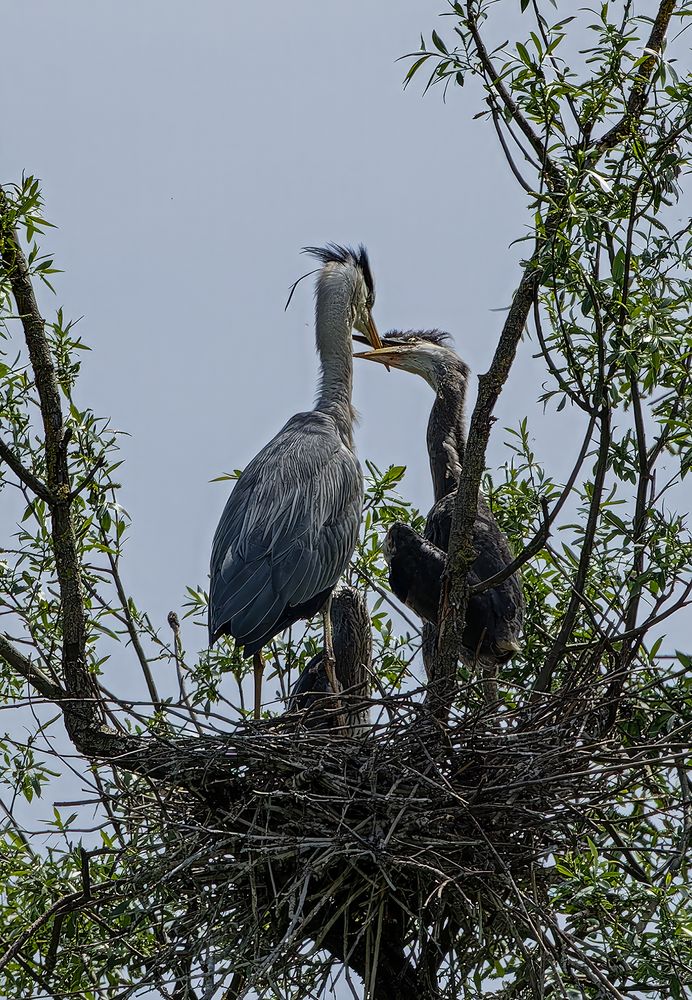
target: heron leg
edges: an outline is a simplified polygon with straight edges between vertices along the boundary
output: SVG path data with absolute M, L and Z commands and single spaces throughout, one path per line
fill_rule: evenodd
M 486 628 L 482 632 L 477 645 L 475 656 L 475 660 L 481 684 L 481 690 L 486 705 L 491 706 L 497 706 L 499 701 L 497 678 L 498 674 L 497 661 L 484 659 L 480 654 L 481 647 L 487 633 Z
M 330 595 L 322 611 L 323 620 L 324 638 L 325 671 L 331 688 L 334 694 L 338 696 L 340 691 L 335 671 L 335 658 L 333 646 L 333 639 L 331 617 L 331 607 L 332 599 Z
M 336 715 L 334 724 L 337 731 L 346 732 L 346 722 L 339 697 L 341 690 L 336 674 L 335 665 L 336 664 L 333 643 L 331 616 L 331 604 L 332 600 L 331 594 L 322 610 L 324 635 L 324 666 L 328 681 L 335 698 L 334 704 Z
M 264 662 L 261 651 L 259 651 L 253 655 L 254 681 L 254 719 L 258 720 L 261 716 L 262 692 L 262 682 L 264 666 Z
M 490 662 L 486 661 L 481 663 L 481 668 L 482 684 L 484 699 L 488 706 L 497 706 L 499 701 L 498 682 L 497 683 L 498 669 L 497 662 Z

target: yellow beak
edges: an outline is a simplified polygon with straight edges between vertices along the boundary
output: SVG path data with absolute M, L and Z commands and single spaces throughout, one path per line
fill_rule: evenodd
M 401 347 L 382 346 L 381 348 L 368 351 L 354 353 L 354 357 L 378 362 L 384 364 L 388 369 L 390 365 L 397 366 L 397 362 L 401 352 Z
M 371 313 L 369 311 L 367 315 L 366 327 L 367 335 L 371 345 L 376 350 L 381 350 L 383 346 Z

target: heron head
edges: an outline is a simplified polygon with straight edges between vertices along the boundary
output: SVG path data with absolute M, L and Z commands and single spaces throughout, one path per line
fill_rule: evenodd
M 372 316 L 375 299 L 375 290 L 373 277 L 366 248 L 361 244 L 355 249 L 330 243 L 323 247 L 308 247 L 303 250 L 323 263 L 320 280 L 328 282 L 337 281 L 344 287 L 349 298 L 349 305 L 351 316 L 351 326 L 364 335 L 366 343 L 374 349 L 382 348 L 382 344 Z
M 452 372 L 465 378 L 468 376 L 468 368 L 458 355 L 447 345 L 449 334 L 436 330 L 410 331 L 403 332 L 394 330 L 388 332 L 382 339 L 382 347 L 356 353 L 356 357 L 399 368 L 418 375 L 426 380 L 436 390 L 444 377 Z M 358 336 L 354 338 L 361 343 L 371 343 L 363 337 Z

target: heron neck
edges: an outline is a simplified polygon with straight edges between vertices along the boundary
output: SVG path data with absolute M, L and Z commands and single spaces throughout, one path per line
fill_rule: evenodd
M 351 401 L 352 393 L 352 372 L 351 287 L 341 276 L 327 273 L 318 283 L 316 309 L 316 343 L 321 365 L 321 372 L 315 409 L 331 415 L 344 442 L 351 448 L 354 417 Z
M 466 436 L 465 404 L 466 398 L 466 373 L 458 372 L 446 372 L 436 385 L 436 398 L 431 410 L 427 431 L 427 440 L 435 503 L 446 496 L 458 486 L 465 452 Z

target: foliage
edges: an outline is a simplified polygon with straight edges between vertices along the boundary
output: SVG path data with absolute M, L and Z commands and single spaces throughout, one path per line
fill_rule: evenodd
M 370 735 L 360 743 L 307 732 L 281 718 L 291 681 L 320 646 L 315 623 L 273 641 L 269 654 L 271 701 L 259 731 L 248 719 L 249 667 L 227 639 L 197 655 L 183 648 L 177 615 L 160 631 L 129 594 L 123 579 L 130 517 L 119 503 L 119 433 L 80 397 L 80 359 L 87 346 L 61 309 L 44 325 L 26 288 L 54 283 L 57 270 L 38 243 L 46 227 L 38 183 L 31 176 L 0 194 L 0 494 L 16 529 L 0 551 L 0 685 L 15 720 L 2 740 L 3 831 L 0 972 L 3 996 L 127 997 L 148 986 L 166 998 L 237 997 L 253 986 L 266 996 L 305 997 L 344 973 L 345 956 L 375 997 L 478 997 L 488 989 L 509 997 L 683 997 L 692 985 L 692 909 L 689 898 L 691 653 L 670 646 L 665 629 L 692 601 L 692 542 L 685 519 L 692 463 L 690 226 L 679 214 L 689 182 L 692 82 L 681 68 L 690 3 L 609 3 L 562 13 L 544 0 L 520 0 L 526 37 L 502 43 L 502 5 L 485 0 L 450 3 L 440 29 L 412 55 L 405 80 L 469 100 L 471 78 L 484 87 L 483 111 L 527 203 L 526 261 L 471 426 L 459 503 L 478 491 L 493 404 L 509 375 L 520 336 L 529 337 L 544 371 L 544 414 L 564 428 L 571 472 L 560 479 L 535 452 L 526 418 L 507 430 L 507 465 L 482 479 L 493 510 L 519 555 L 527 609 L 523 650 L 501 675 L 499 705 L 488 706 L 475 679 L 454 669 L 453 706 L 442 719 L 422 681 L 418 624 L 394 614 L 380 543 L 390 524 L 401 519 L 422 531 L 423 519 L 405 500 L 404 469 L 370 466 L 362 534 L 348 577 L 371 598 L 376 686 Z M 18 802 L 42 797 L 63 766 L 75 766 L 90 789 L 91 802 L 57 808 L 46 836 L 27 836 L 15 816 Z M 141 675 L 141 697 L 124 699 L 111 666 L 132 659 Z M 180 614 L 204 626 L 207 593 L 201 584 L 186 589 Z M 464 530 L 463 510 L 449 551 L 452 588 Z M 71 759 L 62 724 L 81 757 Z

